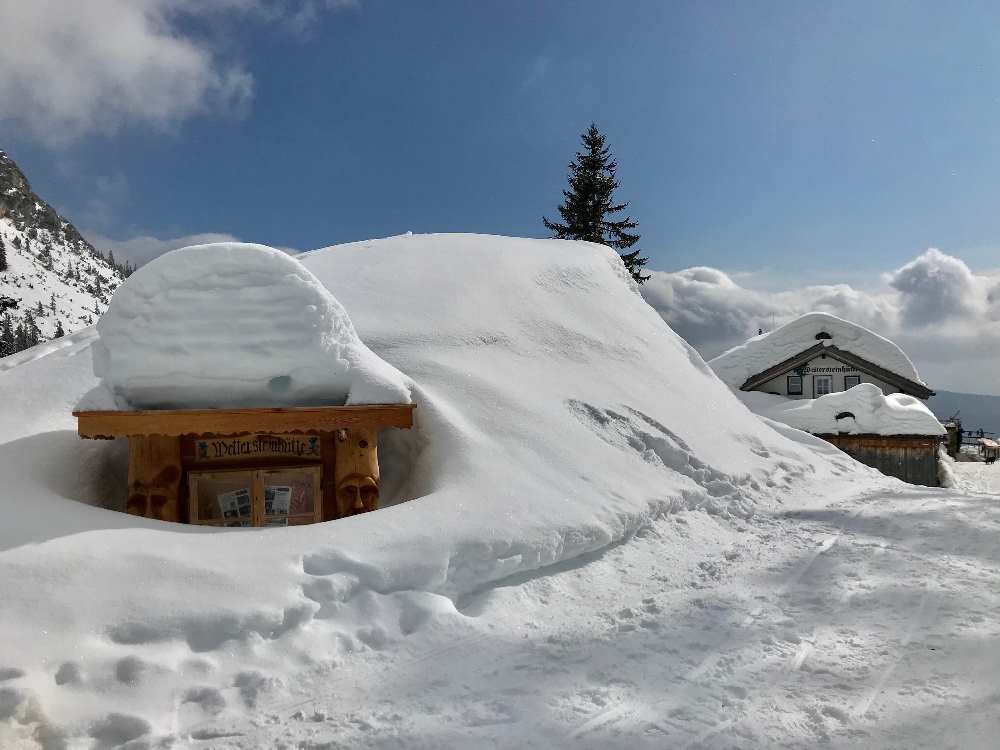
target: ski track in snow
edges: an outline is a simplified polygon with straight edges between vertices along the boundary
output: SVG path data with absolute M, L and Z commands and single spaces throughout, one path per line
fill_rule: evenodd
M 1000 728 L 1000 693 L 993 678 L 1000 663 L 996 650 L 983 653 L 978 643 L 1000 637 L 1000 598 L 989 584 L 1000 571 L 1000 550 L 992 541 L 1000 523 L 997 498 L 914 488 L 865 495 L 841 506 L 728 522 L 694 510 L 663 518 L 642 534 L 581 566 L 481 592 L 458 613 L 439 615 L 405 640 L 363 648 L 328 673 L 302 677 L 297 700 L 259 704 L 255 717 L 178 727 L 191 747 L 236 748 L 272 747 L 601 747 L 992 747 L 992 733 Z M 687 560 L 681 544 L 687 536 L 716 539 L 716 545 Z M 403 660 L 388 653 L 398 649 L 412 654 Z

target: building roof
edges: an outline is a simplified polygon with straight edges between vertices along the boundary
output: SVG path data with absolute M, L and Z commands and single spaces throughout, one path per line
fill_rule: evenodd
M 740 398 L 754 413 L 811 433 L 821 435 L 834 434 L 897 436 L 904 435 L 941 437 L 947 430 L 918 398 L 900 393 L 886 395 L 874 384 L 864 383 L 845 391 L 836 392 L 813 399 L 794 400 L 766 393 L 755 392 L 739 393 Z
M 716 374 L 733 389 L 750 390 L 763 382 L 802 365 L 818 355 L 826 354 L 886 382 L 894 384 L 903 391 L 925 399 L 934 393 L 921 378 L 912 362 L 895 343 L 861 326 L 826 313 L 812 311 L 768 333 L 754 337 L 709 361 Z

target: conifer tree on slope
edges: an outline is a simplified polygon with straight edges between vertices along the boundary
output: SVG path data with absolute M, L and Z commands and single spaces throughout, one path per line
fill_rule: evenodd
M 552 222 L 543 216 L 543 223 L 557 238 L 589 241 L 607 245 L 620 251 L 630 249 L 640 238 L 639 234 L 629 233 L 639 225 L 629 216 L 615 222 L 611 216 L 624 210 L 629 203 L 615 203 L 614 192 L 619 186 L 616 176 L 617 164 L 606 145 L 606 137 L 592 124 L 581 137 L 584 150 L 576 153 L 575 160 L 569 164 L 569 190 L 564 190 L 564 203 L 557 207 L 564 223 Z M 619 254 L 627 269 L 637 283 L 641 284 L 649 278 L 641 269 L 649 260 L 639 256 L 640 249 Z

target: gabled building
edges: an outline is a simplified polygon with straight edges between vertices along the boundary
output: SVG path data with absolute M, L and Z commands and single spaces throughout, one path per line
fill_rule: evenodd
M 709 364 L 719 377 L 733 389 L 743 391 L 757 391 L 799 399 L 815 398 L 831 393 L 847 390 L 862 383 L 871 383 L 879 387 L 884 394 L 903 393 L 925 400 L 935 392 L 922 380 L 912 362 L 895 343 L 861 326 L 826 313 L 814 312 L 806 314 L 771 332 L 757 336 L 711 360 Z
M 911 483 L 931 485 L 938 484 L 938 446 L 946 430 L 922 402 L 935 393 L 920 377 L 912 362 L 895 343 L 863 327 L 826 313 L 811 312 L 769 333 L 763 333 L 707 362 L 753 412 L 824 438 L 859 461 Z

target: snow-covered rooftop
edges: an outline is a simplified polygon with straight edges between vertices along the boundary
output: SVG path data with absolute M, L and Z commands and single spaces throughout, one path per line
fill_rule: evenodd
M 490 584 L 596 552 L 610 565 L 627 539 L 650 545 L 650 568 L 615 567 L 605 581 L 618 612 L 626 605 L 662 614 L 708 611 L 721 632 L 761 603 L 744 590 L 705 609 L 704 585 L 717 582 L 719 565 L 782 546 L 757 542 L 753 510 L 826 503 L 891 483 L 819 439 L 754 417 L 637 293 L 614 250 L 589 243 L 465 235 L 415 235 L 360 243 L 307 254 L 298 262 L 272 251 L 223 247 L 182 250 L 137 272 L 116 294 L 97 344 L 91 328 L 21 353 L 11 368 L 0 371 L 0 392 L 13 395 L 0 412 L 0 600 L 0 712 L 25 731 L 74 747 L 184 744 L 199 736 L 212 743 L 309 708 L 302 695 L 360 696 L 379 715 L 414 715 L 428 697 L 436 705 L 422 742 L 383 733 L 359 739 L 349 731 L 353 713 L 340 702 L 335 712 L 341 723 L 297 721 L 304 743 L 466 747 L 481 735 L 441 735 L 437 704 L 454 704 L 478 725 L 498 721 L 463 697 L 445 701 L 426 675 L 444 663 L 460 664 L 492 642 L 517 641 L 563 612 L 554 602 L 545 615 L 524 618 L 521 604 L 508 607 L 518 635 L 510 640 L 479 613 Z M 222 394 L 224 386 L 263 396 L 276 374 L 322 386 L 324 363 L 341 384 L 337 351 L 350 353 L 353 337 L 325 289 L 342 301 L 366 345 L 411 377 L 418 418 L 412 430 L 383 432 L 379 446 L 384 510 L 326 524 L 247 531 L 169 525 L 106 510 L 124 492 L 126 456 L 115 441 L 80 441 L 70 409 L 84 391 L 97 385 L 90 361 L 130 399 L 158 402 L 172 378 Z M 574 727 L 549 724 L 504 731 L 500 744 L 573 744 Z M 593 608 L 587 620 L 599 624 L 602 644 L 647 633 L 657 644 L 698 640 L 669 630 L 611 631 Z M 696 591 L 698 606 L 634 597 L 623 589 L 636 581 L 656 588 L 657 596 Z M 546 692 L 503 697 L 543 707 L 567 683 L 557 660 Z M 543 649 L 590 649 L 559 628 Z M 697 646 L 688 645 L 664 674 L 689 674 Z M 248 735 L 236 744 L 271 748 L 280 743 Z M 526 639 L 525 665 L 547 652 Z M 375 691 L 354 690 L 345 675 L 355 675 Z M 388 681 L 411 696 L 402 702 L 384 688 Z M 582 586 L 579 598 L 594 608 L 591 586 Z M 387 682 L 370 683 L 366 662 Z M 564 712 L 578 724 L 585 718 L 575 709 Z M 518 672 L 533 684 L 544 675 Z
M 863 383 L 846 391 L 831 393 L 814 399 L 794 400 L 781 396 L 757 392 L 739 392 L 739 396 L 750 409 L 760 415 L 813 434 L 923 435 L 938 436 L 945 434 L 945 428 L 920 399 L 901 393 L 884 395 L 878 385 Z
M 409 393 L 404 376 L 368 349 L 361 341 L 344 307 L 303 264 L 283 252 L 260 245 L 237 243 L 220 243 L 188 247 L 167 253 L 135 272 L 113 297 L 109 309 L 96 326 L 100 338 L 93 345 L 94 372 L 105 389 L 93 392 L 80 404 L 84 408 L 207 408 L 359 403 L 408 403 Z
M 768 369 L 820 343 L 847 351 L 897 375 L 925 386 L 912 362 L 898 345 L 862 326 L 824 312 L 810 312 L 770 332 L 756 336 L 709 361 L 709 365 L 730 388 L 739 389 L 747 379 Z M 829 338 L 816 338 L 825 333 Z

